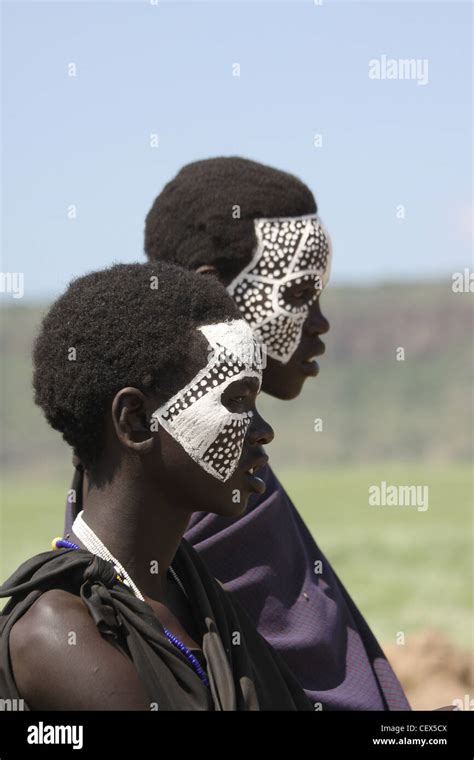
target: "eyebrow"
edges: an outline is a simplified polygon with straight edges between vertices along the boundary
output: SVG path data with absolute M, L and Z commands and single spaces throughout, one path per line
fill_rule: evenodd
M 258 378 L 251 376 L 245 376 L 233 381 L 227 388 L 235 384 L 243 384 L 247 386 L 251 391 L 253 390 L 257 391 L 260 384 Z

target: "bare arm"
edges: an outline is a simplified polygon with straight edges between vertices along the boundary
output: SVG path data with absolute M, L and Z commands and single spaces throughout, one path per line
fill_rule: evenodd
M 13 671 L 18 690 L 32 710 L 150 710 L 150 704 L 132 661 L 116 647 L 100 635 L 85 605 L 79 597 L 62 590 L 51 590 L 42 595 L 12 628 L 10 635 L 10 650 Z

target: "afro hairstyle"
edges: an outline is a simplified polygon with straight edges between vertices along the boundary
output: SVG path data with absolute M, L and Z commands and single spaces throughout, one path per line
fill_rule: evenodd
M 296 177 L 280 170 L 241 157 L 218 157 L 187 164 L 164 188 L 151 207 L 145 222 L 145 252 L 149 260 L 167 260 L 191 270 L 205 264 L 215 265 L 223 282 L 226 286 L 250 261 L 256 245 L 253 219 L 306 215 L 317 212 L 316 200 L 308 187 Z M 240 209 L 238 215 L 233 212 L 237 205 Z
M 158 395 L 164 402 L 189 381 L 190 368 L 198 364 L 198 370 L 207 362 L 207 349 L 204 336 L 193 340 L 191 335 L 199 326 L 241 317 L 234 303 L 223 287 L 212 278 L 207 278 L 163 262 L 149 264 L 119 264 L 101 271 L 93 272 L 74 280 L 63 295 L 55 302 L 43 320 L 33 351 L 33 384 L 36 402 L 42 409 L 49 424 L 61 434 L 87 469 L 93 466 L 99 458 L 105 444 L 105 423 L 108 406 L 120 389 L 129 386 Z

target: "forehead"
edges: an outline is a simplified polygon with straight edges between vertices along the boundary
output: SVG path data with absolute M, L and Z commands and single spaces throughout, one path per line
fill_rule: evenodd
M 262 360 L 260 347 L 250 326 L 246 320 L 238 319 L 200 327 L 199 330 L 207 340 L 209 349 L 208 364 L 221 365 L 227 365 L 230 375 L 234 375 L 245 371 L 260 374 L 262 367 Z M 216 379 L 223 379 L 218 375 Z
M 263 218 L 255 219 L 254 224 L 257 241 L 257 249 L 247 273 L 275 278 L 306 271 L 323 272 L 328 266 L 328 261 L 330 254 L 330 241 L 327 233 L 316 213 L 308 216 L 267 219 Z

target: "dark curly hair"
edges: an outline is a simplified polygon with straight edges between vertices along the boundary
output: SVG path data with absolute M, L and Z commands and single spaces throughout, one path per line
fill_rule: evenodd
M 34 367 L 33 382 L 36 403 L 41 407 L 50 425 L 61 433 L 87 469 L 97 461 L 103 449 L 107 406 L 120 389 L 128 386 L 155 393 L 166 400 L 189 381 L 190 365 L 199 363 L 198 369 L 206 364 L 205 339 L 192 340 L 191 335 L 197 326 L 238 318 L 240 314 L 223 287 L 213 279 L 203 277 L 166 263 L 158 262 L 151 264 L 120 264 L 76 279 L 53 305 L 44 319 L 33 350 Z
M 317 212 L 317 207 L 313 194 L 303 182 L 291 174 L 240 157 L 219 157 L 187 164 L 166 186 L 154 202 L 145 222 L 145 252 L 150 260 L 168 260 L 192 270 L 204 264 L 211 264 L 217 267 L 226 285 L 249 263 L 256 244 L 253 220 L 260 217 L 298 216 Z M 234 218 L 233 209 L 240 206 L 240 218 Z

